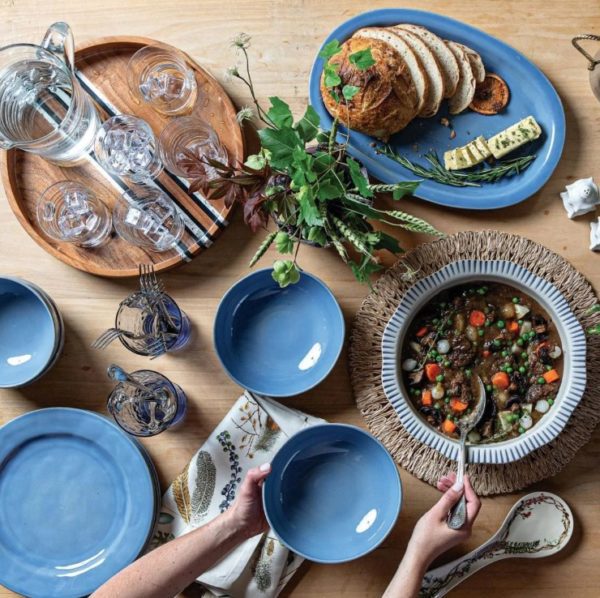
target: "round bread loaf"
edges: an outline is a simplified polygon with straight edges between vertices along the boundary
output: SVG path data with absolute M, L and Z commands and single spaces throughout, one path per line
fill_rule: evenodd
M 329 63 L 338 66 L 338 73 L 342 83 L 334 89 L 325 87 L 323 74 L 321 80 L 321 92 L 325 106 L 331 115 L 350 128 L 386 141 L 394 133 L 404 128 L 417 114 L 417 92 L 408 68 L 399 53 L 388 44 L 378 39 L 351 38 L 342 44 L 342 51 L 330 58 Z M 364 70 L 357 68 L 350 60 L 351 54 L 370 48 L 375 64 Z M 346 85 L 357 86 L 359 90 L 351 100 L 345 100 L 342 94 L 342 88 Z

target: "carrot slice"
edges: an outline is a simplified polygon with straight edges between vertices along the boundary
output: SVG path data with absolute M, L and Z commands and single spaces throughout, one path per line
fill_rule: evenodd
M 428 328 L 425 326 L 421 328 L 416 332 L 416 336 L 419 338 L 423 337 L 428 332 Z
M 433 402 L 432 396 L 432 392 L 431 391 L 426 389 L 427 390 L 423 390 L 422 394 L 421 401 L 424 406 L 431 406 Z
M 510 380 L 508 374 L 504 372 L 498 372 L 492 376 L 491 381 L 494 386 L 500 390 L 506 390 L 510 384 Z
M 483 311 L 475 310 L 470 313 L 469 319 L 469 323 L 473 326 L 477 327 L 482 326 L 485 324 L 486 317 Z
M 452 399 L 450 402 L 450 406 L 454 411 L 461 412 L 467 409 L 468 405 L 468 404 L 461 401 L 457 399 Z
M 425 365 L 425 371 L 428 381 L 435 381 L 437 376 L 441 373 L 441 369 L 439 365 L 435 363 L 429 363 Z
M 520 328 L 519 324 L 514 320 L 512 320 L 507 323 L 506 328 L 509 332 L 513 333 L 517 333 L 520 329 Z
M 447 434 L 452 434 L 456 429 L 456 424 L 452 421 L 446 418 L 442 424 L 442 430 Z
M 555 382 L 561 377 L 555 368 L 544 373 L 543 376 L 544 380 L 549 384 Z

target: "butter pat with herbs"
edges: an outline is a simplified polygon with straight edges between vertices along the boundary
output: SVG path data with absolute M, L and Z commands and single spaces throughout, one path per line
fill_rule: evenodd
M 501 158 L 512 151 L 525 144 L 540 137 L 542 132 L 541 128 L 533 116 L 529 116 L 488 139 L 487 144 L 493 156 L 497 159 Z
M 464 146 L 450 150 L 444 153 L 444 164 L 446 170 L 458 170 L 472 167 L 482 162 L 489 157 L 491 153 L 484 138 L 481 136 Z

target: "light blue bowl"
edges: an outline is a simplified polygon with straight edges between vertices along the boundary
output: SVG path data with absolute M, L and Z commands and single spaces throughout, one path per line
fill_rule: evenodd
M 24 282 L 14 278 L 0 277 L 0 388 L 12 388 L 21 386 L 34 380 L 46 370 L 56 355 L 59 345 L 60 328 L 49 305 L 37 291 Z
M 270 525 L 284 545 L 294 552 L 311 561 L 330 564 L 349 561 L 365 555 L 380 545 L 394 526 L 400 511 L 402 500 L 402 488 L 398 470 L 390 455 L 381 443 L 368 433 L 357 427 L 340 424 L 326 424 L 306 428 L 289 439 L 280 449 L 271 463 L 272 471 L 263 486 L 264 511 Z
M 343 314 L 333 294 L 318 278 L 303 272 L 298 283 L 282 289 L 272 278 L 270 268 L 253 273 L 236 283 L 224 296 L 217 310 L 214 328 L 214 341 L 217 354 L 228 375 L 241 386 L 256 393 L 276 397 L 285 397 L 300 394 L 319 384 L 329 373 L 338 359 L 343 345 L 345 329 Z

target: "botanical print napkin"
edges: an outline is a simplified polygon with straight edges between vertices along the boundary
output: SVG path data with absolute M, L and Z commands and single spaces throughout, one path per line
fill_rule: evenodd
M 227 509 L 235 498 L 237 489 L 249 469 L 270 461 L 287 438 L 304 428 L 324 421 L 282 405 L 270 399 L 256 396 L 246 392 L 236 402 L 227 415 L 164 494 L 159 520 L 150 545 L 151 549 L 206 523 Z M 205 587 L 207 596 L 258 597 L 276 597 L 302 562 L 301 558 L 282 545 L 271 530 L 266 534 L 247 540 L 196 580 Z

